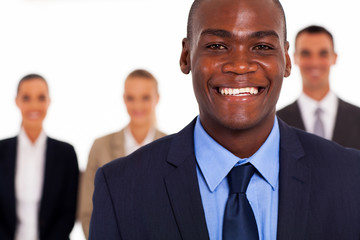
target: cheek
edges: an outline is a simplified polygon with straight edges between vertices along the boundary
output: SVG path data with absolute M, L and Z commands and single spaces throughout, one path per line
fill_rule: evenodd
M 42 103 L 41 108 L 41 109 L 45 114 L 47 112 L 49 105 L 49 103 L 45 102 L 47 103 Z
M 283 80 L 286 68 L 285 64 L 281 63 L 282 59 L 278 59 L 271 62 L 275 62 L 273 63 L 263 64 L 263 69 L 270 85 L 269 92 L 270 97 L 272 101 L 271 100 L 271 105 L 278 99 L 282 85 Z M 277 63 L 280 62 L 280 64 L 273 64 Z
M 154 99 L 151 100 L 144 103 L 144 108 L 145 108 L 147 112 L 151 113 L 151 112 L 155 111 L 156 105 L 157 105 L 157 101 Z
M 125 105 L 128 112 L 130 112 L 133 108 L 133 102 L 125 101 Z
M 330 69 L 330 68 L 333 64 L 332 60 L 330 59 L 326 59 L 328 60 L 324 60 L 322 64 L 325 68 Z
M 19 109 L 22 115 L 23 115 L 30 111 L 31 109 L 29 108 L 29 104 L 24 103 L 20 103 L 18 106 Z
M 300 69 L 306 67 L 310 66 L 312 65 L 310 61 L 306 59 L 301 59 L 296 62 L 296 63 L 299 67 Z
M 210 61 L 209 60 L 205 61 L 201 61 L 201 59 L 194 64 L 197 67 L 191 68 L 193 69 L 192 73 L 193 87 L 195 95 L 199 103 L 203 101 L 201 100 L 206 97 L 209 93 L 209 82 L 216 73 L 216 71 L 217 67 Z

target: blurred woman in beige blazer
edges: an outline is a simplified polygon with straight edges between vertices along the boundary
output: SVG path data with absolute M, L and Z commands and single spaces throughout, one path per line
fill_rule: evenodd
M 117 158 L 126 156 L 140 147 L 166 135 L 155 128 L 156 118 L 155 108 L 159 100 L 158 86 L 157 81 L 152 74 L 145 70 L 138 69 L 129 74 L 125 81 L 123 98 L 130 118 L 130 122 L 126 127 L 119 131 L 100 138 L 96 139 L 90 151 L 87 167 L 82 179 L 80 194 L 80 218 L 84 233 L 87 240 L 89 233 L 89 227 L 92 210 L 92 197 L 94 189 L 94 179 L 97 169 L 103 165 Z

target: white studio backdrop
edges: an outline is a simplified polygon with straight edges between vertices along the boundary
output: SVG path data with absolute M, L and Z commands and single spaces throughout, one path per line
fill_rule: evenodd
M 198 107 L 193 93 L 191 76 L 182 74 L 179 65 L 182 38 L 186 36 L 186 23 L 188 13 L 192 0 L 0 0 L 0 112 L 0 139 L 16 135 L 19 131 L 21 116 L 15 104 L 16 85 L 22 76 L 31 73 L 38 73 L 48 79 L 52 101 L 45 124 L 45 131 L 50 136 L 71 143 L 76 149 L 81 170 L 85 169 L 89 150 L 95 138 L 118 130 L 125 126 L 129 119 L 122 98 L 124 79 L 129 72 L 137 68 L 144 68 L 153 73 L 158 80 L 161 98 L 157 110 L 157 124 L 160 129 L 170 134 L 179 131 L 198 114 Z M 335 38 L 335 46 L 339 56 L 337 65 L 331 70 L 331 88 L 343 99 L 360 106 L 360 99 L 358 93 L 360 78 L 357 74 L 358 62 L 357 56 L 360 52 L 356 42 L 360 37 L 360 32 L 354 27 L 360 22 L 359 7 L 355 0 L 345 0 L 341 2 L 333 0 L 282 0 L 286 14 L 291 58 L 294 50 L 294 37 L 300 29 L 311 24 L 323 25 L 332 32 Z M 294 64 L 291 76 L 285 79 L 278 106 L 280 108 L 294 101 L 301 92 L 301 81 L 298 68 Z M 72 239 L 83 239 L 80 233 L 72 235 Z

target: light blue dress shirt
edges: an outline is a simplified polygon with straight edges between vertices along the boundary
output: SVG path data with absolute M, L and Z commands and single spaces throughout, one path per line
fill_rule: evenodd
M 225 207 L 229 193 L 229 188 L 226 176 L 235 165 L 240 165 L 249 162 L 258 170 L 251 179 L 246 192 L 249 201 L 254 213 L 259 233 L 260 240 L 275 240 L 277 232 L 279 180 L 279 153 L 280 135 L 278 122 L 276 116 L 272 130 L 267 139 L 254 155 L 248 158 L 244 159 L 239 158 L 223 147 L 207 134 L 202 126 L 198 116 L 194 131 L 194 136 L 195 154 L 197 161 L 197 172 L 200 191 L 209 235 L 211 240 L 222 240 L 222 227 Z

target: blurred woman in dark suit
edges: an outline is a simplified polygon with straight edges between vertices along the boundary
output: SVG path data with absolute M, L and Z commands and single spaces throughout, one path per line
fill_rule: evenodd
M 18 85 L 16 103 L 21 112 L 22 118 L 21 130 L 18 136 L 0 141 L 0 240 L 42 240 L 69 239 L 69 235 L 74 225 L 76 208 L 78 183 L 78 166 L 77 159 L 74 149 L 70 144 L 47 137 L 43 129 L 43 124 L 50 102 L 48 84 L 42 76 L 35 74 L 31 74 L 22 78 Z

